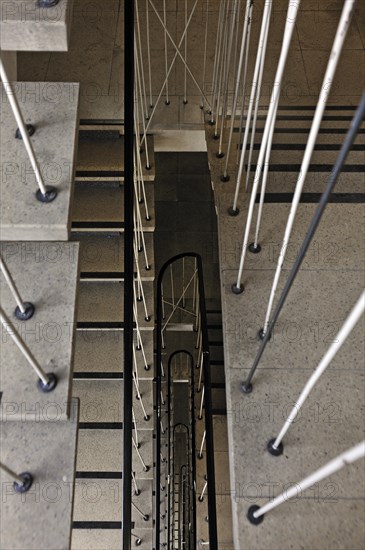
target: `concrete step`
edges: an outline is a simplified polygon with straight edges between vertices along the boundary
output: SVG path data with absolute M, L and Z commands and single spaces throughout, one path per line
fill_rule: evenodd
M 72 534 L 71 550 L 104 550 L 107 548 L 111 550 L 116 550 L 122 546 L 122 534 L 121 525 L 110 524 L 104 525 L 102 527 L 95 523 L 95 528 L 90 528 L 84 527 L 78 528 L 74 528 Z M 145 529 L 137 528 L 133 527 L 132 533 L 142 540 L 138 547 L 143 550 L 151 550 L 153 547 L 153 529 L 149 528 Z M 135 537 L 132 537 L 132 545 L 134 548 L 136 541 Z
M 38 186 L 23 143 L 21 139 L 15 139 L 16 123 L 8 101 L 4 97 L 1 104 L 1 144 L 0 161 L 2 166 L 1 193 L 2 197 L 1 208 L 1 222 L 0 229 L 3 240 L 21 241 L 40 240 L 68 240 L 70 231 L 70 209 L 73 193 L 74 161 L 76 149 L 76 136 L 78 121 L 79 83 L 18 82 L 14 84 L 16 93 L 25 122 L 32 123 L 37 129 L 31 140 L 44 180 L 45 185 L 54 186 L 58 192 L 56 199 L 52 202 L 46 204 L 38 201 L 35 196 Z
M 74 201 L 72 215 L 72 231 L 75 232 L 123 232 L 124 230 L 124 187 L 117 184 L 108 183 L 101 187 L 99 184 L 82 182 L 75 187 Z M 141 211 L 142 227 L 145 232 L 150 232 L 155 230 L 154 185 L 150 182 L 145 183 L 146 197 L 150 219 L 146 220 L 146 212 L 145 205 L 141 204 Z
M 124 282 L 87 283 L 81 282 L 79 288 L 79 297 L 77 315 L 77 324 L 78 328 L 85 328 L 98 330 L 103 329 L 124 329 L 124 323 L 123 317 L 124 313 Z M 147 306 L 147 310 L 150 320 L 146 321 L 145 311 L 143 306 L 143 302 L 137 302 L 138 323 L 141 330 L 154 330 L 154 307 L 153 282 L 144 282 L 143 287 Z
M 72 240 L 80 242 L 80 277 L 82 281 L 87 282 L 124 281 L 124 236 L 118 233 L 105 234 L 81 233 L 72 233 Z M 155 276 L 154 267 L 154 260 L 153 237 L 152 233 L 144 233 L 145 245 L 145 250 L 138 253 L 138 261 L 141 279 L 144 281 L 153 281 Z M 145 261 L 147 256 L 148 263 Z M 150 267 L 147 271 L 146 267 Z
M 100 331 L 77 330 L 75 342 L 74 375 L 74 379 L 93 379 L 104 380 L 113 378 L 116 379 L 122 379 L 123 375 L 124 354 L 123 347 L 123 332 L 118 330 Z M 153 379 L 154 373 L 153 334 L 149 331 L 142 331 L 141 336 L 142 342 L 147 364 L 151 368 L 146 371 L 142 351 L 136 349 L 136 356 L 138 375 L 139 379 Z M 137 341 L 135 331 L 135 343 Z
M 77 527 L 80 523 L 85 524 L 104 522 L 111 522 L 116 523 L 121 521 L 122 497 L 122 479 L 115 479 L 89 478 L 87 479 L 77 479 L 75 487 L 74 519 L 74 527 Z M 132 501 L 144 515 L 148 515 L 148 519 L 144 520 L 132 505 L 132 521 L 134 524 L 134 530 L 143 529 L 153 526 L 153 495 L 152 480 L 145 479 L 136 481 L 141 495 L 132 497 Z M 92 498 L 85 498 L 85 495 L 90 495 Z
M 81 132 L 78 145 L 78 152 L 75 181 L 106 182 L 124 181 L 124 136 L 120 135 L 119 131 L 102 131 Z M 143 147 L 142 157 L 143 177 L 145 181 L 153 181 L 155 177 L 154 144 L 153 136 L 148 136 L 147 142 L 148 150 L 148 157 L 150 168 L 147 170 L 147 160 L 145 147 Z
M 104 424 L 95 425 L 91 424 L 87 428 L 83 426 L 79 428 L 79 439 L 77 457 L 77 472 L 81 472 L 84 474 L 92 472 L 101 472 L 114 474 L 122 472 L 123 430 L 122 425 L 116 426 L 113 424 L 108 425 Z M 133 468 L 136 478 L 141 479 L 153 479 L 153 434 L 152 430 L 142 430 L 138 429 L 138 436 L 140 447 L 139 451 L 145 463 L 149 469 L 146 473 L 134 447 L 133 448 Z
M 1 426 L 1 461 L 8 465 L 18 473 L 27 472 L 32 473 L 34 480 L 29 495 L 13 493 L 12 482 L 1 473 L 1 485 L 4 491 L 0 506 L 2 522 L 1 537 L 1 547 L 12 550 L 21 548 L 25 550 L 56 550 L 69 548 L 71 536 L 71 525 L 73 504 L 78 415 L 78 404 L 75 398 L 72 402 L 70 421 L 64 422 L 3 422 Z
M 66 419 L 69 413 L 72 373 L 77 288 L 79 275 L 78 262 L 78 244 L 66 242 L 32 242 L 12 243 L 1 242 L 1 253 L 13 277 L 23 300 L 33 303 L 35 307 L 34 315 L 26 321 L 20 321 L 14 316 L 15 305 L 14 300 L 6 283 L 2 281 L 1 288 L 1 301 L 2 307 L 12 326 L 22 339 L 42 369 L 47 373 L 55 374 L 58 380 L 57 385 L 51 393 L 43 393 L 37 386 L 38 376 L 4 329 L 2 331 L 1 362 L 1 386 L 2 396 L 0 410 L 3 420 L 41 421 L 56 415 L 58 419 Z
M 2 2 L 0 26 L 0 45 L 1 49 L 14 51 L 37 51 L 41 52 L 50 51 L 67 51 L 69 47 L 70 33 L 73 8 L 73 0 L 61 0 L 53 7 L 46 8 L 38 7 L 36 2 L 26 3 L 22 0 L 14 0 L 11 2 Z
M 91 423 L 123 423 L 123 380 L 74 380 L 73 389 L 73 396 L 79 398 L 80 402 L 80 425 L 85 425 Z M 135 385 L 133 389 L 133 404 L 137 429 L 153 429 L 153 384 L 151 380 L 139 380 L 139 389 L 148 420 L 145 419 L 143 410 L 141 405 L 141 401 L 137 399 L 137 395 Z

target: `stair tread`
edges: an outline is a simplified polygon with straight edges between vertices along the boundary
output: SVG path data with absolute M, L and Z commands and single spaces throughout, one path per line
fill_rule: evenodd
M 2 102 L 1 115 L 1 140 L 0 163 L 4 167 L 1 187 L 2 196 L 1 207 L 1 230 L 2 240 L 22 241 L 37 240 L 68 240 L 70 228 L 70 208 L 73 191 L 73 170 L 76 147 L 75 139 L 78 121 L 78 108 L 79 84 L 71 83 L 61 83 L 69 92 L 55 95 L 54 84 L 43 82 L 16 82 L 15 88 L 25 122 L 35 124 L 36 131 L 31 140 L 39 164 L 43 169 L 44 185 L 52 185 L 59 191 L 56 199 L 46 205 L 34 197 L 38 187 L 22 140 L 15 139 L 14 135 L 17 125 L 8 103 L 4 98 Z M 21 100 L 25 93 L 27 101 Z
M 73 397 L 77 397 L 80 401 L 80 423 L 97 422 L 103 423 L 107 422 L 123 422 L 123 380 L 74 380 L 73 387 Z M 139 380 L 139 388 L 146 412 L 150 417 L 150 421 L 145 421 L 143 412 L 140 401 L 136 399 L 136 390 L 133 386 L 133 406 L 137 428 L 146 430 L 153 429 L 153 384 L 151 380 Z
M 86 137 L 80 136 L 78 147 L 78 153 L 76 167 L 76 181 L 83 181 L 87 178 L 88 181 L 124 181 L 124 136 L 116 133 L 111 137 L 106 137 L 106 132 L 99 131 Z M 153 136 L 148 136 L 147 140 L 149 161 L 151 168 L 150 170 L 146 169 L 146 154 L 142 151 L 141 159 L 143 170 L 143 177 L 145 181 L 153 181 L 155 178 L 154 165 L 155 167 L 154 154 L 154 141 Z
M 118 323 L 123 324 L 124 304 L 124 282 L 105 282 L 99 283 L 81 282 L 79 286 L 79 295 L 77 315 L 77 323 Z M 145 319 L 145 311 L 143 306 L 143 302 L 137 302 L 138 323 L 141 330 L 154 330 L 154 324 L 153 305 L 154 297 L 153 282 L 147 281 L 143 283 L 143 287 L 146 300 L 148 313 L 151 319 L 148 323 Z
M 76 298 L 78 279 L 78 251 L 79 247 L 77 243 L 61 242 L 50 243 L 44 242 L 11 243 L 1 242 L 2 255 L 24 301 L 30 301 L 35 305 L 34 316 L 26 321 L 18 321 L 13 313 L 15 308 L 14 300 L 7 285 L 1 283 L 1 303 L 6 316 L 42 369 L 47 373 L 54 373 L 58 378 L 57 387 L 50 393 L 42 393 L 37 386 L 38 376 L 8 335 L 4 331 L 1 349 L 1 386 L 2 396 L 0 410 L 3 420 L 47 420 L 47 410 L 50 401 L 56 404 L 61 419 L 66 419 L 68 415 L 71 390 Z
M 92 471 L 122 471 L 122 462 L 123 440 L 121 429 L 83 429 L 79 430 L 76 469 L 83 472 Z M 144 461 L 150 468 L 149 472 L 144 472 L 143 467 L 134 448 L 133 449 L 133 470 L 139 479 L 153 479 L 153 447 L 152 430 L 144 430 L 138 429 L 138 436 L 141 446 L 139 450 Z
M 74 522 L 118 522 L 121 518 L 121 511 L 122 479 L 118 480 L 97 479 L 91 479 L 78 480 L 75 489 L 74 514 L 73 518 Z M 149 521 L 144 521 L 132 505 L 132 521 L 136 530 L 139 527 L 145 528 L 152 527 L 153 491 L 153 481 L 148 479 L 138 479 L 137 482 L 138 487 L 141 492 L 139 496 L 132 496 L 132 500 L 140 510 L 149 515 Z M 98 506 L 94 506 L 97 499 Z M 90 498 L 85 498 L 86 493 Z
M 37 7 L 35 3 L 31 9 L 25 7 L 23 0 L 13 0 L 6 10 L 5 3 L 2 11 L 2 15 L 0 23 L 0 46 L 2 50 L 19 51 L 40 51 L 38 52 L 67 51 L 69 48 L 70 34 L 73 6 L 72 0 L 60 0 L 56 6 L 45 9 Z
M 120 281 L 124 280 L 124 239 L 123 235 L 117 234 L 98 234 L 74 233 L 71 239 L 80 243 L 80 276 L 83 281 L 89 280 L 100 281 L 113 280 Z M 140 273 L 142 280 L 154 280 L 155 275 L 154 270 L 154 262 L 153 235 L 150 233 L 144 233 L 146 251 L 139 252 L 138 257 Z M 146 270 L 145 252 L 148 260 L 150 269 Z
M 124 190 L 123 186 L 108 184 L 102 187 L 82 182 L 76 185 L 75 190 L 72 217 L 72 227 L 73 231 L 84 231 L 111 230 L 120 231 L 124 229 Z M 147 202 L 149 211 L 150 220 L 145 220 L 145 209 L 143 203 L 141 206 L 141 214 L 143 231 L 153 231 L 155 226 L 154 187 L 149 181 L 145 185 Z
M 113 528 L 107 529 L 97 529 L 96 527 L 92 529 L 74 529 L 72 535 L 71 550 L 105 550 L 106 548 L 113 549 L 122 548 L 122 536 L 121 523 L 119 529 Z M 150 528 L 144 529 L 139 528 L 133 529 L 131 532 L 141 538 L 141 543 L 139 547 L 142 550 L 151 550 L 153 547 L 153 529 Z M 133 545 L 134 536 L 131 541 Z
M 123 333 L 120 331 L 106 331 L 92 332 L 79 330 L 76 332 L 75 345 L 74 368 L 74 378 L 79 373 L 86 372 L 97 375 L 105 372 L 109 373 L 122 374 L 124 352 Z M 142 331 L 141 336 L 144 351 L 148 365 L 153 367 L 153 334 L 146 331 Z M 144 368 L 144 361 L 141 349 L 136 351 L 136 356 L 139 379 L 148 379 L 153 378 L 154 368 L 147 371 Z M 136 330 L 135 332 L 135 342 L 136 340 Z
M 1 542 L 3 548 L 24 548 L 25 541 L 29 541 L 29 525 L 39 525 L 38 529 L 33 529 L 31 535 L 31 547 L 41 550 L 58 550 L 70 546 L 75 467 L 75 458 L 77 437 L 78 407 L 77 400 L 72 400 L 70 422 L 22 422 L 2 423 L 1 432 L 1 460 L 18 473 L 29 471 L 34 476 L 34 484 L 29 493 L 30 498 L 17 498 L 21 495 L 10 495 L 0 504 L 2 523 Z M 9 479 L 1 471 L 0 476 L 2 488 L 9 484 Z M 37 499 L 37 506 L 34 505 L 35 497 L 39 492 L 44 497 Z M 51 529 L 45 527 L 52 525 Z

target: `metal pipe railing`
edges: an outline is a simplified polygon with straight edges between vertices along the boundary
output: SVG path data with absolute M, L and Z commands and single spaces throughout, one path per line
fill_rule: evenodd
M 4 89 L 15 119 L 30 162 L 39 188 L 36 193 L 36 197 L 40 202 L 49 203 L 53 201 L 57 196 L 57 191 L 54 187 L 45 185 L 35 153 L 31 142 L 29 138 L 29 128 L 25 125 L 22 114 L 20 110 L 17 98 L 10 81 L 9 81 L 0 53 L 0 76 Z
M 33 316 L 35 309 L 34 305 L 30 302 L 24 302 L 21 297 L 17 287 L 6 264 L 0 254 L 0 269 L 6 281 L 15 301 L 17 305 L 14 313 L 18 320 L 29 320 Z
M 365 440 L 335 458 L 319 469 L 298 483 L 291 484 L 291 487 L 263 506 L 252 505 L 248 510 L 247 517 L 251 523 L 257 525 L 263 521 L 264 515 L 278 506 L 298 495 L 298 486 L 302 492 L 346 466 L 364 457 L 365 455 Z
M 334 166 L 325 189 L 321 197 L 317 208 L 309 227 L 298 255 L 290 272 L 278 302 L 268 325 L 248 376 L 241 386 L 244 393 L 250 393 L 252 390 L 252 379 L 260 361 L 285 302 L 298 273 L 307 251 L 311 243 L 327 205 L 330 197 L 336 185 L 341 172 L 364 117 L 365 113 L 365 94 L 364 92 L 358 108 L 353 118 L 352 122 Z

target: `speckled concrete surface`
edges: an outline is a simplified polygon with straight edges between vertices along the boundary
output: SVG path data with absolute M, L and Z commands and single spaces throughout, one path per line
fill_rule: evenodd
M 77 149 L 76 134 L 78 127 L 78 106 L 79 84 L 67 82 L 60 83 L 26 82 L 17 82 L 14 86 L 22 114 L 26 123 L 32 123 L 37 129 L 31 140 L 45 185 L 57 187 L 58 195 L 54 201 L 46 204 L 38 201 L 35 196 L 38 186 L 22 140 L 15 139 L 14 135 L 17 126 L 9 104 L 3 94 L 1 105 L 1 142 L 0 161 L 3 168 L 1 184 L 1 223 L 0 227 L 2 240 L 67 240 L 70 232 L 70 215 L 73 193 L 74 161 Z
M 67 550 L 70 546 L 72 510 L 73 506 L 76 447 L 77 443 L 78 403 L 76 399 L 72 401 L 70 421 L 31 422 L 3 422 L 1 426 L 1 461 L 13 468 L 17 473 L 30 472 L 35 480 L 29 492 L 22 495 L 14 492 L 12 482 L 1 471 L 1 484 L 2 490 L 0 543 L 2 548 L 12 550 Z
M 67 51 L 69 46 L 70 32 L 71 31 L 74 0 L 60 0 L 56 6 L 47 8 L 40 8 L 36 6 L 32 0 L 15 0 L 11 2 L 1 1 L 1 12 L 0 29 L 1 41 L 0 39 L 1 48 L 5 50 L 38 52 L 55 51 Z
M 361 292 L 364 284 L 364 204 L 342 203 L 329 204 L 288 298 L 254 378 L 252 395 L 243 395 L 240 386 L 251 366 L 259 345 L 257 331 L 263 324 L 274 272 L 290 206 L 280 201 L 280 192 L 292 191 L 296 175 L 276 182 L 271 189 L 278 194 L 275 203 L 264 205 L 262 226 L 259 241 L 263 249 L 257 256 L 247 252 L 242 281 L 246 288 L 242 295 L 233 295 L 231 285 L 236 281 L 249 198 L 242 188 L 239 197 L 240 214 L 236 217 L 228 216 L 227 209 L 232 204 L 236 173 L 234 158 L 230 165 L 231 182 L 223 184 L 220 180 L 223 163 L 215 158 L 216 146 L 208 134 L 208 148 L 218 216 L 224 335 L 231 495 L 235 549 L 326 549 L 331 548 L 360 549 L 364 542 L 363 520 L 365 509 L 365 481 L 363 461 L 357 462 L 294 499 L 268 514 L 261 525 L 253 527 L 245 517 L 250 504 L 262 505 L 290 485 L 296 483 L 363 438 L 364 428 L 364 318 L 356 327 L 312 392 L 303 408 L 302 413 L 286 435 L 283 456 L 274 459 L 265 449 L 268 440 L 276 436 L 306 382 L 332 341 Z M 279 296 L 315 210 L 316 204 L 300 204 L 277 292 Z M 357 193 L 364 174 L 348 173 L 338 192 Z M 316 181 L 310 177 L 307 192 L 322 192 L 326 180 L 323 173 Z M 314 156 L 318 163 L 334 163 L 337 152 Z M 301 162 L 301 151 L 288 155 L 288 162 Z M 352 152 L 347 161 L 350 166 L 364 155 Z M 285 156 L 273 153 L 272 164 L 285 161 Z
M 2 393 L 1 408 L 2 420 L 47 420 L 48 407 L 53 404 L 49 413 L 63 419 L 67 418 L 70 400 L 75 328 L 75 313 L 77 305 L 77 290 L 79 270 L 78 263 L 78 244 L 63 242 L 37 242 L 7 243 L 1 242 L 2 255 L 13 277 L 23 300 L 34 303 L 35 312 L 32 318 L 26 321 L 20 321 L 14 316 L 15 302 L 3 277 L 1 283 L 1 304 L 10 322 L 45 372 L 53 372 L 58 378 L 57 386 L 52 393 L 42 393 L 37 387 L 38 376 L 2 327 L 1 365 L 1 389 Z
M 122 375 L 124 362 L 123 361 L 124 352 L 123 347 L 123 331 L 117 331 L 113 330 L 105 331 L 98 331 L 76 330 L 75 348 L 74 375 L 77 379 L 78 373 L 87 373 L 91 377 L 93 372 L 98 379 L 104 372 L 106 377 L 111 373 Z M 145 368 L 145 361 L 141 350 L 136 350 L 136 355 L 138 374 L 138 379 L 151 379 L 154 377 L 153 356 L 153 340 L 149 332 L 142 331 L 141 338 L 146 359 L 147 365 L 151 367 L 148 371 Z M 137 336 L 135 330 L 135 342 L 137 345 Z
M 107 182 L 103 185 L 103 180 L 97 183 L 93 182 L 78 182 L 75 187 L 74 200 L 72 215 L 73 229 L 76 232 L 105 231 L 104 221 L 108 223 L 108 232 L 119 231 L 124 231 L 124 188 L 116 183 Z M 145 204 L 141 204 L 141 220 L 143 231 L 155 231 L 154 186 L 153 182 L 145 182 L 146 201 L 148 206 L 149 220 L 146 219 L 147 213 Z M 82 222 L 82 227 L 79 226 L 78 222 Z M 92 222 L 90 225 L 86 222 Z

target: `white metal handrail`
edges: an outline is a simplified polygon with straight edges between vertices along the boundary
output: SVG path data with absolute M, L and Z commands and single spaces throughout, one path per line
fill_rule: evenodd
M 42 202 L 48 203 L 54 200 L 57 196 L 57 192 L 55 188 L 50 186 L 45 185 L 35 153 L 30 139 L 29 138 L 28 130 L 24 122 L 19 106 L 16 94 L 8 77 L 0 55 L 0 77 L 8 100 L 12 110 L 13 114 L 18 125 L 21 136 L 39 188 L 39 190 L 36 194 L 38 200 Z

